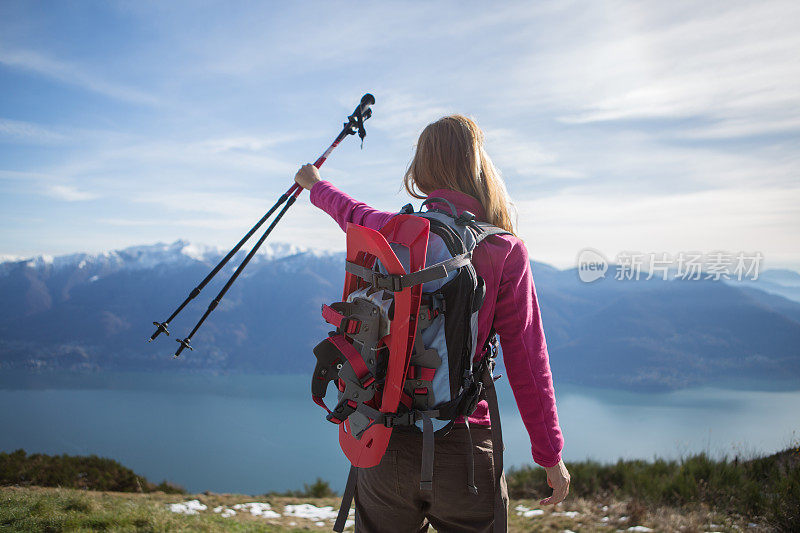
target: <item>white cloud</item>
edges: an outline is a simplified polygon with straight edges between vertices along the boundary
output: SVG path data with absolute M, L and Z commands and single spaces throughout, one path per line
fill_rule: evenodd
M 495 164 L 507 173 L 512 172 L 517 176 L 538 178 L 571 179 L 587 177 L 585 172 L 570 168 L 568 162 L 559 160 L 559 156 L 545 148 L 540 141 L 520 132 L 508 129 L 490 129 L 484 131 L 486 139 L 486 147 L 489 154 Z
M 408 143 L 415 142 L 424 127 L 445 115 L 456 112 L 431 97 L 405 92 L 401 89 L 387 89 L 376 105 L 375 115 L 367 123 L 367 128 L 375 128 L 386 132 L 390 138 Z
M 96 199 L 101 197 L 100 194 L 93 192 L 80 190 L 70 185 L 56 184 L 58 185 L 50 185 L 47 189 L 47 193 L 51 196 L 60 200 L 71 202 L 86 201 Z
M 611 256 L 623 250 L 676 253 L 682 251 L 699 250 L 762 251 L 767 261 L 781 261 L 790 258 L 795 244 L 793 236 L 784 229 L 788 227 L 800 227 L 800 188 L 734 188 L 709 190 L 687 193 L 638 195 L 621 193 L 610 195 L 589 194 L 571 191 L 516 203 L 520 214 L 520 234 L 526 240 L 532 256 L 552 261 L 561 266 L 572 266 L 578 251 L 587 246 L 596 248 Z
M 266 136 L 257 137 L 255 136 L 242 136 L 219 138 L 211 139 L 197 143 L 198 147 L 205 148 L 215 153 L 224 152 L 259 152 L 277 145 L 297 140 L 299 136 L 295 134 L 283 134 L 270 137 Z
M 704 118 L 712 122 L 708 134 L 718 137 L 723 126 L 725 136 L 800 130 L 800 62 L 796 51 L 800 48 L 800 33 L 796 32 L 800 17 L 800 5 L 795 2 L 773 1 L 753 3 L 711 3 L 701 10 L 680 2 L 647 4 L 618 4 L 614 11 L 627 14 L 610 24 L 600 38 L 590 39 L 560 58 L 563 62 L 553 67 L 547 81 L 554 81 L 553 93 L 565 88 L 563 122 L 574 124 L 640 119 Z M 694 135 L 699 136 L 704 129 L 695 127 Z
M 93 123 L 111 131 L 76 135 L 78 124 L 56 128 L 20 120 L 0 120 L 0 139 L 43 144 L 70 141 L 39 160 L 12 153 L 0 174 L 9 190 L 24 190 L 26 180 L 38 187 L 74 182 L 85 188 L 50 193 L 57 197 L 86 198 L 89 189 L 118 203 L 111 236 L 137 242 L 168 227 L 169 235 L 224 244 L 249 228 L 287 186 L 298 165 L 320 154 L 364 90 L 374 91 L 377 101 L 362 153 L 355 138 L 343 143 L 322 173 L 358 199 L 382 208 L 396 208 L 407 201 L 396 192 L 420 130 L 431 121 L 454 111 L 474 116 L 486 132 L 489 153 L 506 177 L 536 258 L 572 257 L 577 245 L 676 247 L 681 240 L 716 246 L 738 237 L 728 229 L 742 212 L 741 242 L 757 241 L 759 226 L 772 250 L 795 250 L 800 224 L 786 212 L 786 199 L 796 199 L 800 121 L 800 3 L 784 1 L 676 2 L 519 2 L 487 7 L 483 4 L 382 4 L 365 11 L 318 3 L 187 9 L 186 4 L 125 4 L 125 19 L 137 21 L 124 36 L 137 46 L 127 57 L 64 55 L 63 36 L 25 35 L 25 29 L 14 31 L 16 49 L 0 47 L 0 66 L 26 70 L 124 101 L 156 102 L 149 94 L 164 95 L 156 118 L 135 107 Z M 338 228 L 303 198 L 277 232 L 304 244 L 338 243 Z M 125 73 L 104 76 L 120 60 L 139 69 L 142 91 L 117 83 Z M 306 34 L 310 12 L 327 23 Z M 345 39 L 340 31 L 357 19 L 359 30 Z M 109 103 L 96 98 L 100 115 Z M 197 27 L 209 29 L 197 40 Z
M 62 133 L 53 130 L 30 122 L 7 119 L 0 118 L 0 140 L 5 139 L 15 140 L 40 144 L 53 144 L 63 142 L 69 138 Z
M 81 66 L 62 60 L 55 59 L 33 50 L 13 49 L 0 45 L 0 64 L 10 67 L 28 71 L 71 85 L 77 86 L 90 91 L 120 100 L 139 104 L 154 105 L 158 102 L 155 97 L 142 91 L 109 81 L 87 71 Z

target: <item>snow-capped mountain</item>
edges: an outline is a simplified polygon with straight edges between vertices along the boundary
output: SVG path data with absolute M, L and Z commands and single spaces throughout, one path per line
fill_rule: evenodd
M 311 350 L 332 329 L 319 318 L 320 305 L 339 299 L 344 276 L 343 253 L 315 251 L 281 243 L 266 244 L 193 340 L 194 350 L 172 360 L 176 338 L 186 335 L 246 253 L 241 250 L 206 288 L 170 325 L 171 336 L 147 344 L 155 320 L 162 322 L 227 251 L 177 240 L 170 244 L 139 246 L 103 253 L 17 259 L 0 264 L 0 367 L 67 370 L 209 371 L 283 373 L 310 372 L 315 362 Z M 575 270 L 558 270 L 540 262 L 532 265 L 554 374 L 560 380 L 607 387 L 672 388 L 730 380 L 800 385 L 800 304 L 771 292 L 772 284 L 759 289 L 759 283 L 731 284 L 708 281 L 616 281 L 611 279 L 593 284 L 580 283 Z M 796 278 L 784 271 L 772 276 L 766 271 L 764 280 L 787 284 Z
M 186 265 L 196 262 L 211 264 L 218 262 L 229 250 L 218 247 L 178 240 L 172 243 L 162 243 L 134 246 L 118 250 L 105 251 L 99 254 L 79 253 L 59 256 L 41 255 L 28 258 L 13 256 L 0 256 L 0 275 L 10 272 L 14 268 L 22 266 L 30 268 L 59 270 L 67 268 L 96 271 L 137 270 L 154 268 L 160 265 Z M 304 254 L 319 257 L 332 254 L 313 250 L 288 243 L 265 243 L 258 251 L 251 262 L 251 264 Z M 232 259 L 232 263 L 242 259 L 249 250 L 243 248 Z

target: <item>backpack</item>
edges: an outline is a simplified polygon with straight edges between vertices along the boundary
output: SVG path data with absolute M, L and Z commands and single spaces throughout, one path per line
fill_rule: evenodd
M 379 231 L 350 223 L 346 227 L 347 243 L 346 273 L 342 301 L 322 306 L 322 317 L 337 329 L 313 349 L 317 360 L 312 379 L 312 399 L 327 411 L 327 420 L 339 425 L 339 443 L 352 466 L 335 530 L 341 531 L 348 513 L 356 478 L 356 469 L 379 465 L 394 427 L 402 426 L 423 431 L 421 490 L 432 490 L 434 433 L 448 431 L 460 416 L 466 421 L 482 397 L 489 399 L 494 441 L 495 454 L 502 453 L 502 441 L 492 375 L 497 346 L 493 329 L 477 363 L 473 363 L 477 342 L 478 314 L 486 294 L 484 280 L 477 274 L 471 261 L 473 251 L 486 237 L 509 232 L 478 220 L 468 210 L 459 214 L 451 202 L 442 198 L 427 198 L 422 205 L 434 202 L 448 205 L 450 212 L 437 209 L 416 212 L 409 203 Z M 334 381 L 338 390 L 337 404 L 330 410 L 324 400 L 330 382 Z M 468 470 L 468 489 L 476 495 L 473 467 Z M 502 456 L 496 463 L 502 475 Z M 468 455 L 472 461 L 471 438 Z

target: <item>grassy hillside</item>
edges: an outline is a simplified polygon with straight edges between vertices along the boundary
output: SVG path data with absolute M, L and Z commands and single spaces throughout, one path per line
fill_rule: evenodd
M 28 454 L 22 449 L 10 453 L 0 452 L 0 485 L 28 485 L 124 492 L 151 492 L 156 490 L 168 493 L 185 493 L 183 488 L 165 481 L 156 485 L 114 460 L 95 456 L 70 456 L 65 454 L 54 456 L 43 454 Z
M 510 531 L 699 531 L 795 531 L 800 519 L 800 448 L 794 447 L 770 456 L 746 460 L 730 459 L 714 460 L 702 454 L 677 461 L 622 461 L 606 465 L 589 461 L 570 463 L 572 490 L 567 501 L 554 509 L 539 507 L 537 501 L 549 492 L 542 468 L 517 469 L 507 473 L 510 496 Z M 176 494 L 177 489 L 165 482 L 157 487 L 114 461 L 90 457 L 27 455 L 22 451 L 0 455 L 0 499 L 0 531 L 275 531 L 330 530 L 339 501 L 326 482 L 319 480 L 300 491 L 252 496 L 207 493 L 195 495 Z M 36 483 L 61 485 L 57 488 L 38 487 Z
M 608 464 L 587 461 L 568 464 L 572 477 L 571 492 L 574 496 L 590 498 L 606 497 L 631 500 L 646 508 L 662 506 L 689 509 L 704 505 L 722 512 L 764 521 L 779 530 L 796 531 L 800 524 L 800 447 L 793 447 L 772 455 L 744 460 L 726 458 L 715 460 L 704 454 L 694 455 L 678 461 L 657 460 L 653 461 L 631 460 Z M 547 491 L 546 476 L 541 468 L 525 468 L 509 471 L 508 479 L 510 496 L 519 498 L 534 497 Z
M 120 493 L 37 487 L 0 487 L 0 530 L 12 532 L 110 531 L 173 532 L 275 532 L 330 531 L 333 523 L 331 516 L 338 508 L 338 498 L 294 498 L 264 495 L 259 497 L 225 494 L 202 494 L 186 496 L 169 495 L 162 493 Z M 538 500 L 512 499 L 509 516 L 509 532 L 514 533 L 536 531 L 557 532 L 572 531 L 576 532 L 591 531 L 612 533 L 618 531 L 683 531 L 688 532 L 717 531 L 729 533 L 744 531 L 761 533 L 774 530 L 763 523 L 756 523 L 702 506 L 692 510 L 664 507 L 647 508 L 634 501 L 608 499 L 596 500 L 572 497 L 568 501 L 554 509 L 538 507 Z M 182 504 L 188 509 L 197 509 L 195 514 L 188 515 L 170 510 L 171 504 Z M 354 530 L 351 522 L 346 530 Z

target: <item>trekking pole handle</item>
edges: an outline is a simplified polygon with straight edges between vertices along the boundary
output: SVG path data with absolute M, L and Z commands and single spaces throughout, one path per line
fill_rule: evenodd
M 367 92 L 362 98 L 358 106 L 354 111 L 353 115 L 360 115 L 365 118 L 371 106 L 375 104 L 375 99 L 373 95 Z
M 342 131 L 324 153 L 315 161 L 314 165 L 318 170 L 324 163 L 330 154 L 339 144 L 344 138 L 352 132 L 352 125 L 356 117 L 362 117 L 362 120 L 368 118 L 371 114 L 371 106 L 375 104 L 375 99 L 372 94 L 366 93 L 363 97 L 351 116 L 348 118 L 348 122 Z M 295 181 L 285 194 L 287 197 L 291 196 L 297 199 L 304 189 Z
M 359 104 L 354 111 L 349 117 L 342 130 L 333 142 L 318 159 L 314 162 L 314 166 L 318 169 L 322 166 L 334 149 L 339 145 L 341 141 L 349 135 L 355 133 L 355 129 L 356 117 L 362 117 L 362 122 L 371 116 L 371 111 L 370 107 L 375 103 L 375 99 L 372 94 L 366 93 L 362 98 Z M 298 188 L 294 192 L 295 199 L 303 191 L 302 187 L 295 183 L 292 188 Z

